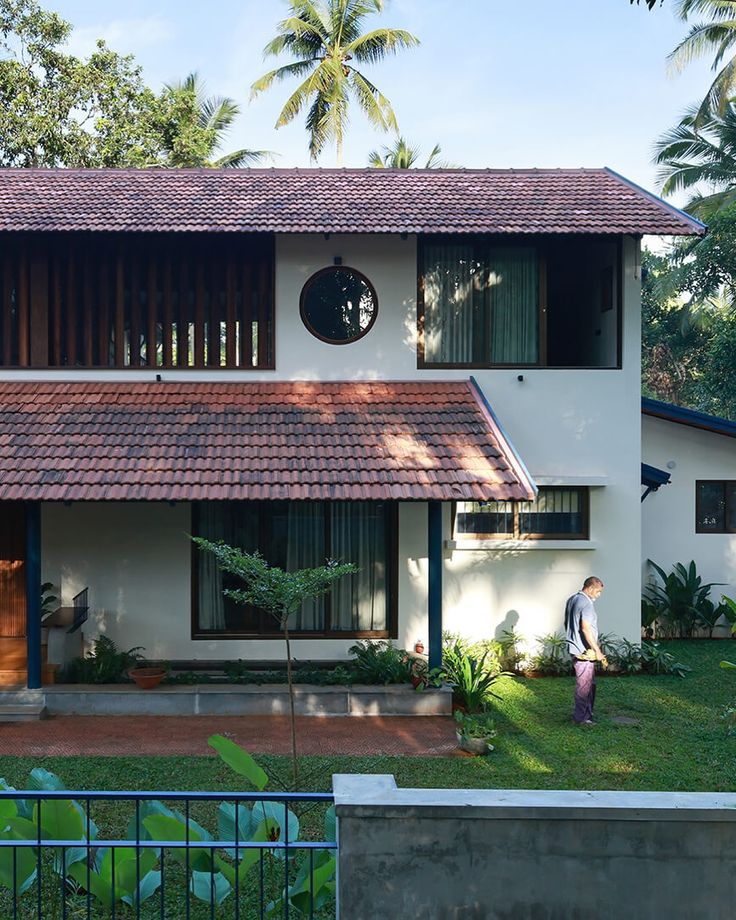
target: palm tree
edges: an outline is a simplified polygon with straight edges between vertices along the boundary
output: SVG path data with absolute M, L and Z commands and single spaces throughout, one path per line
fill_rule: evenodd
M 417 164 L 420 154 L 418 146 L 409 146 L 403 136 L 398 136 L 391 146 L 385 146 L 380 150 L 374 150 L 369 153 L 368 162 L 370 167 L 377 168 L 404 169 L 419 168 Z M 432 150 L 426 162 L 422 168 L 427 169 L 442 169 L 453 168 L 453 164 L 439 159 L 442 150 L 438 143 Z
M 287 51 L 297 59 L 263 75 L 251 86 L 251 95 L 255 96 L 271 87 L 275 81 L 295 77 L 305 77 L 286 102 L 276 122 L 276 128 L 289 124 L 310 103 L 306 121 L 311 159 L 316 160 L 328 141 L 335 140 L 338 166 L 342 164 L 342 153 L 350 96 L 354 98 L 373 125 L 384 131 L 397 129 L 396 118 L 390 103 L 370 81 L 349 62 L 353 60 L 360 64 L 372 64 L 401 49 L 417 45 L 418 39 L 405 30 L 382 28 L 362 33 L 363 21 L 368 15 L 382 12 L 384 0 L 290 0 L 290 15 L 277 25 L 277 35 L 264 49 L 265 56 L 277 56 Z
M 694 126 L 698 131 L 712 113 L 723 115 L 736 88 L 736 56 L 729 57 L 726 64 L 721 66 L 727 54 L 736 50 L 736 0 L 675 0 L 675 13 L 686 21 L 691 13 L 706 15 L 710 18 L 694 24 L 687 35 L 668 56 L 670 67 L 674 72 L 679 72 L 694 59 L 714 53 L 712 68 L 716 75 L 706 95 L 696 112 Z
M 207 96 L 205 84 L 196 72 L 192 72 L 183 81 L 165 85 L 164 92 L 172 111 L 176 113 L 172 120 L 176 125 L 169 133 L 168 144 L 170 166 L 183 167 L 239 168 L 271 156 L 270 151 L 242 149 L 214 158 L 233 122 L 240 113 L 240 108 L 233 99 L 226 97 Z
M 684 207 L 687 211 L 706 221 L 712 218 L 714 213 L 736 203 L 736 100 L 730 100 L 723 114 L 710 114 L 697 128 L 698 106 L 691 107 L 677 126 L 667 132 L 656 142 L 654 162 L 660 166 L 658 179 L 662 184 L 662 194 L 669 195 L 680 190 L 691 190 L 695 193 Z M 707 186 L 710 194 L 700 194 L 697 186 Z

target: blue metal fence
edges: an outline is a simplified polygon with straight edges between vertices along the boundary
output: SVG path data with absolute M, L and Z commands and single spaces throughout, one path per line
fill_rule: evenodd
M 202 920 L 227 917 L 242 920 L 307 917 L 319 920 L 335 917 L 335 844 L 333 796 L 327 793 L 277 793 L 20 791 L 0 791 L 0 916 L 5 920 L 71 920 L 77 918 Z

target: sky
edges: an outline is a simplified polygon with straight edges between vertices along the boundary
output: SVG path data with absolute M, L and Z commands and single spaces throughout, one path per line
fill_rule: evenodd
M 364 70 L 393 104 L 402 134 L 426 154 L 439 142 L 444 159 L 471 168 L 608 166 L 656 193 L 656 169 L 651 162 L 653 140 L 678 121 L 685 107 L 703 97 L 710 82 L 709 62 L 696 62 L 679 76 L 668 76 L 665 58 L 689 28 L 672 12 L 672 0 L 651 12 L 622 0 L 387 0 L 383 15 L 366 20 L 366 29 L 381 25 L 408 29 L 421 40 L 421 45 Z M 227 149 L 243 147 L 275 151 L 274 166 L 310 166 L 303 118 L 277 131 L 273 126 L 293 84 L 285 82 L 250 102 L 250 83 L 283 60 L 264 59 L 262 51 L 288 7 L 283 0 L 219 0 L 209 6 L 172 0 L 127 0 L 124 4 L 107 0 L 42 0 L 43 7 L 56 10 L 75 27 L 70 43 L 71 51 L 86 55 L 101 36 L 117 51 L 134 54 L 154 89 L 198 70 L 210 93 L 233 97 L 243 109 L 228 138 Z M 376 132 L 354 109 L 345 145 L 344 166 L 366 166 L 369 151 L 391 141 L 391 137 Z M 335 149 L 327 149 L 316 165 L 334 167 Z

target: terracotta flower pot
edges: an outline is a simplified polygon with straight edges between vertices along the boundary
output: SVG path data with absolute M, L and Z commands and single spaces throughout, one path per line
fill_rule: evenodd
M 167 673 L 166 669 L 159 667 L 140 667 L 132 669 L 128 672 L 128 676 L 134 681 L 139 688 L 145 690 L 152 689 L 158 686 Z

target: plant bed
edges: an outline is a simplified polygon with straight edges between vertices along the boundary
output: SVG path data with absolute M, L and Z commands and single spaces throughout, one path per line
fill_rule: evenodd
M 43 690 L 46 704 L 50 714 L 112 715 L 287 715 L 289 708 L 288 686 L 284 684 L 261 687 L 252 685 L 216 684 L 160 686 L 140 694 L 132 684 L 108 684 L 103 686 L 85 685 L 63 685 Z M 295 710 L 299 716 L 431 716 L 452 714 L 452 694 L 449 687 L 429 687 L 417 693 L 409 684 L 381 686 L 360 685 L 340 686 L 296 685 L 295 690 Z

